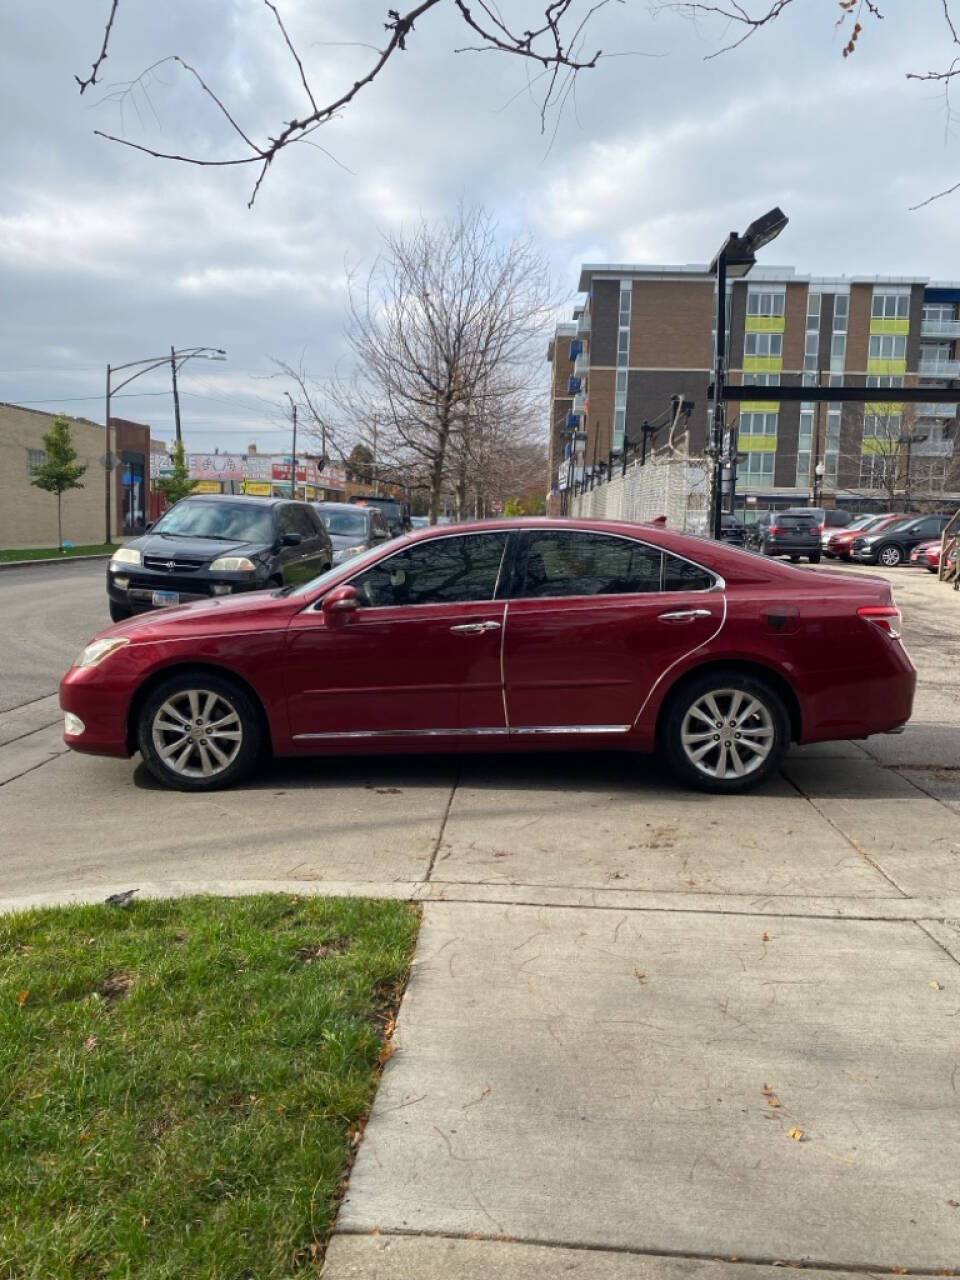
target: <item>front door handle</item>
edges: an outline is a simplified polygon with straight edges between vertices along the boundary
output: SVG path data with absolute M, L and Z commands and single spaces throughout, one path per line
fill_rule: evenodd
M 712 611 L 708 609 L 694 609 L 666 612 L 659 615 L 660 620 L 668 622 L 689 622 L 701 618 L 709 618 L 713 616 Z
M 451 633 L 460 634 L 480 634 L 491 631 L 499 631 L 501 628 L 501 623 L 494 621 L 485 621 L 483 622 L 457 625 L 450 628 Z

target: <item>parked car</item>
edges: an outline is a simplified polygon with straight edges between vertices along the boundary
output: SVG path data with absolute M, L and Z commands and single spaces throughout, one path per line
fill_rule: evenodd
M 355 495 L 349 499 L 351 504 L 363 507 L 373 507 L 379 509 L 387 521 L 392 536 L 400 536 L 411 529 L 411 518 L 408 503 L 394 498 L 364 495 Z
M 790 742 L 808 743 L 898 730 L 910 717 L 916 674 L 900 640 L 900 617 L 889 582 L 878 577 L 809 572 L 658 525 L 600 521 L 531 519 L 487 522 L 429 531 L 379 546 L 293 590 L 227 598 L 172 609 L 107 629 L 87 645 L 59 686 L 67 746 L 79 751 L 124 758 L 139 750 L 149 770 L 166 786 L 193 791 L 228 785 L 251 773 L 266 750 L 278 756 L 417 751 L 621 750 L 659 753 L 686 784 L 721 793 L 737 792 L 773 774 Z
M 333 564 L 337 565 L 389 539 L 391 535 L 386 519 L 377 507 L 358 507 L 350 504 L 334 502 L 317 502 L 312 505 L 319 515 L 330 537 L 333 547 Z
M 826 529 L 822 535 L 822 548 L 824 556 L 847 560 L 851 559 L 853 540 L 861 534 L 882 532 L 882 530 L 902 521 L 915 518 L 915 514 L 901 512 L 869 515 L 860 517 L 849 525 L 839 529 Z
M 917 544 L 910 553 L 909 560 L 910 564 L 928 569 L 932 573 L 938 573 L 942 548 L 942 540 L 938 537 Z
M 808 507 L 792 508 L 791 511 L 802 511 L 814 515 L 820 527 L 822 533 L 828 529 L 848 527 L 855 518 L 854 513 L 838 508 Z
M 794 562 L 805 556 L 812 563 L 819 563 L 821 556 L 821 528 L 818 510 L 814 508 L 796 508 L 783 511 L 766 511 L 749 532 L 749 545 L 767 556 L 788 555 Z
M 309 503 L 225 495 L 195 495 L 178 502 L 143 534 L 115 550 L 107 568 L 106 581 L 110 618 L 116 623 L 143 611 L 236 593 L 304 583 L 333 565 L 333 545 L 320 519 Z
M 730 514 L 721 514 L 721 536 L 722 540 L 736 546 L 744 546 L 746 542 L 747 532 L 746 526 Z
M 411 530 L 417 530 L 430 527 L 430 521 L 428 516 L 411 516 Z
M 878 532 L 867 532 L 856 537 L 852 545 L 852 558 L 861 563 L 878 564 L 888 568 L 896 567 L 905 561 L 914 547 L 923 541 L 939 536 L 950 519 L 950 515 L 928 515 L 910 518 L 891 525 Z

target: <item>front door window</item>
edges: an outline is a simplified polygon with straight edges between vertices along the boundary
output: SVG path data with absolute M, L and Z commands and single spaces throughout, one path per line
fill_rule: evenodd
M 492 600 L 497 590 L 507 539 L 507 533 L 499 533 L 437 538 L 411 546 L 379 562 L 352 580 L 351 584 L 357 589 L 362 607 L 375 608 L 457 603 Z

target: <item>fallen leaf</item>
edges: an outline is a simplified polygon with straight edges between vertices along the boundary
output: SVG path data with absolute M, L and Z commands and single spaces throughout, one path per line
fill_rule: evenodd
M 769 1084 L 764 1084 L 762 1091 L 767 1100 L 769 1106 L 773 1108 L 781 1108 L 781 1102 Z
M 936 980 L 932 980 L 929 985 L 932 989 L 938 991 L 943 990 L 943 984 Z
M 789 1130 L 788 1135 L 789 1137 L 798 1142 L 804 1141 L 805 1133 L 801 1128 L 794 1127 Z
M 89 1129 L 85 1128 L 80 1133 L 78 1136 L 79 1141 L 84 1142 L 90 1141 L 93 1135 Z
M 645 972 L 638 968 L 634 968 L 634 975 L 638 982 L 642 984 L 645 982 Z
M 83 1049 L 85 1053 L 89 1053 L 96 1049 L 99 1043 L 98 1036 L 91 1034 L 85 1040 L 83 1044 Z
M 22 1008 L 26 1002 L 29 996 L 29 990 L 25 989 L 18 993 L 17 1002 L 19 1008 Z
M 764 931 L 762 937 L 762 941 L 766 943 L 771 940 L 769 932 Z
M 960 1208 L 960 1201 L 955 1200 L 951 1199 L 946 1202 L 951 1207 L 956 1208 Z
M 909 1274 L 908 1269 L 903 1267 L 892 1267 L 892 1273 L 896 1275 L 905 1275 Z
M 386 1043 L 380 1052 L 378 1060 L 381 1066 L 385 1065 L 396 1052 L 397 1050 L 395 1045 L 391 1043 Z

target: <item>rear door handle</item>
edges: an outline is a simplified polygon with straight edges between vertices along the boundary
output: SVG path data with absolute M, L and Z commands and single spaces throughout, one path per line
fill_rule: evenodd
M 709 618 L 713 616 L 712 611 L 708 609 L 690 609 L 676 611 L 666 612 L 659 615 L 660 620 L 668 622 L 689 622 L 699 618 Z
M 501 623 L 492 620 L 477 623 L 463 624 L 450 627 L 451 633 L 460 634 L 480 634 L 492 631 L 499 631 L 501 628 Z

